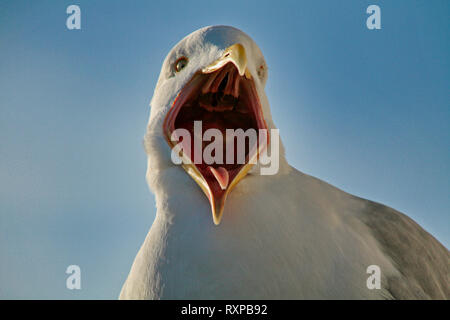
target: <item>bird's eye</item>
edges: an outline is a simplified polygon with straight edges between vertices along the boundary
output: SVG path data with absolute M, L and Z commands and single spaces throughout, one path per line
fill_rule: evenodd
M 257 73 L 260 78 L 263 78 L 265 74 L 265 69 L 264 65 L 262 65 L 258 68 Z
M 180 72 L 183 68 L 185 68 L 188 62 L 188 59 L 184 56 L 177 59 L 174 65 L 174 68 L 176 72 Z

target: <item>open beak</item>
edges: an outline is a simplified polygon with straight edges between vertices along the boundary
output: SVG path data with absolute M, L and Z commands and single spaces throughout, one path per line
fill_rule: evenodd
M 244 76 L 245 75 L 247 79 L 251 79 L 251 75 L 247 67 L 247 59 L 245 49 L 241 44 L 237 43 L 229 47 L 225 50 L 223 55 L 217 60 L 208 66 L 201 71 L 206 74 L 211 73 L 220 69 L 230 62 L 235 65 L 237 69 L 240 76 Z
M 249 141 L 246 145 L 245 162 L 240 164 L 220 163 L 209 164 L 194 162 L 196 148 L 186 148 L 191 151 L 179 154 L 183 161 L 182 165 L 185 170 L 198 184 L 209 199 L 214 223 L 218 225 L 221 221 L 227 196 L 231 191 L 247 174 L 256 161 L 257 157 L 267 146 L 269 138 L 268 132 L 266 139 L 259 139 L 259 129 L 268 129 L 264 119 L 260 102 L 252 77 L 247 67 L 247 58 L 244 46 L 238 43 L 227 48 L 221 57 L 195 74 L 179 93 L 165 119 L 163 129 L 167 140 L 172 149 L 176 146 L 177 141 L 172 141 L 172 134 L 176 129 L 181 128 L 188 130 L 191 134 L 191 141 L 182 141 L 195 146 L 194 140 L 197 133 L 193 122 L 202 121 L 203 129 L 213 128 L 219 130 L 225 135 L 226 129 L 243 130 L 254 129 L 258 135 L 257 142 L 251 145 Z M 202 156 L 205 147 L 204 142 L 200 151 Z M 231 141 L 224 137 L 224 145 Z M 233 143 L 237 140 L 233 136 Z

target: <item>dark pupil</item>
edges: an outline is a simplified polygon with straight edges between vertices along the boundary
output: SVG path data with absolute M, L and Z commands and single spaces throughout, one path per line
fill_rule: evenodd
M 180 60 L 178 63 L 177 67 L 178 71 L 179 71 L 184 68 L 186 64 L 185 60 Z

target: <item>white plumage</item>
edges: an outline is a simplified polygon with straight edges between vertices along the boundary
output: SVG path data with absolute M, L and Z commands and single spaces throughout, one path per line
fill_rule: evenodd
M 255 84 L 268 128 L 274 128 L 264 88 L 268 73 L 257 76 L 257 66 L 265 61 L 257 45 L 239 29 L 223 26 L 202 28 L 185 38 L 173 48 L 165 60 L 151 104 L 151 114 L 145 141 L 148 158 L 147 180 L 156 197 L 157 211 L 156 218 L 136 258 L 120 295 L 121 299 L 362 299 L 449 298 L 449 251 L 434 238 L 406 216 L 388 207 L 353 196 L 317 179 L 302 173 L 289 166 L 284 157 L 284 151 L 280 155 L 280 171 L 274 176 L 261 176 L 256 166 L 228 195 L 221 223 L 217 226 L 212 223 L 210 206 L 202 191 L 194 181 L 180 166 L 173 164 L 170 157 L 171 149 L 165 140 L 162 128 L 164 119 L 178 93 L 197 70 L 201 69 L 218 59 L 226 48 L 236 43 L 242 43 L 247 52 L 249 72 L 255 77 Z M 370 275 L 366 271 L 369 265 L 378 265 L 381 271 L 381 289 L 370 290 L 365 283 Z M 170 68 L 179 55 L 189 57 L 189 63 L 184 71 L 176 75 Z

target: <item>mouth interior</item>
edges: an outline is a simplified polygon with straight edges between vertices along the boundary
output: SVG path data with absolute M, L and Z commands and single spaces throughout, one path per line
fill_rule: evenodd
M 245 131 L 253 128 L 259 134 L 258 129 L 265 127 L 259 102 L 254 85 L 253 80 L 239 75 L 237 68 L 231 62 L 220 69 L 208 74 L 197 73 L 183 89 L 172 108 L 172 114 L 168 116 L 167 130 L 170 134 L 176 129 L 182 128 L 189 131 L 191 139 L 190 144 L 191 154 L 186 155 L 194 162 L 194 139 L 200 139 L 194 135 L 194 121 L 202 121 L 202 135 L 207 129 L 216 128 L 222 133 L 223 141 L 223 162 L 219 163 L 206 164 L 202 158 L 202 162 L 194 164 L 205 179 L 214 195 L 219 195 L 224 193 L 233 180 L 247 163 L 257 149 L 257 141 L 250 145 L 250 139 L 245 138 L 245 163 L 238 163 L 237 152 L 238 154 L 237 137 L 226 136 L 226 129 L 241 129 Z M 234 146 L 234 160 L 232 164 L 227 163 L 227 145 L 231 142 Z M 201 141 L 201 154 L 212 141 Z

